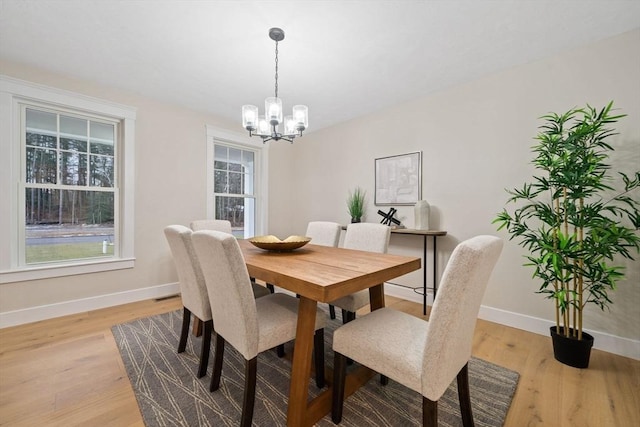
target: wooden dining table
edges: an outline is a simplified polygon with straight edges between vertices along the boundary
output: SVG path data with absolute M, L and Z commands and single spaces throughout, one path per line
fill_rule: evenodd
M 311 370 L 316 311 L 318 302 L 326 303 L 358 291 L 369 288 L 371 311 L 384 306 L 384 282 L 421 268 L 420 258 L 362 251 L 309 244 L 292 252 L 275 252 L 262 250 L 254 246 L 247 240 L 239 240 L 250 276 L 300 295 L 296 335 L 294 347 L 287 417 L 287 426 L 311 426 L 331 411 L 331 386 L 309 401 L 309 385 Z M 364 367 L 359 367 L 355 372 L 348 375 L 345 387 L 345 397 L 353 393 L 373 376 L 373 372 Z M 332 379 L 329 370 L 324 371 L 330 385 Z

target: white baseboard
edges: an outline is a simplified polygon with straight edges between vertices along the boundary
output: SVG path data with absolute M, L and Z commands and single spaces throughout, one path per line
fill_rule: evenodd
M 481 306 L 478 318 L 488 321 L 550 337 L 549 328 L 555 324 L 554 322 L 534 317 L 485 306 Z M 640 361 L 640 341 L 622 337 L 616 336 L 606 333 L 589 330 L 584 330 L 595 337 L 594 348 L 600 350 L 630 358 Z M 385 285 L 385 294 L 404 299 L 421 304 L 423 303 L 423 298 L 421 294 L 415 293 L 412 289 L 387 283 Z M 433 302 L 432 295 L 428 294 L 427 302 L 430 306 Z
M 150 287 L 81 299 L 34 307 L 19 310 L 4 312 L 0 313 L 0 328 L 14 326 L 82 312 L 120 305 L 138 301 L 156 298 L 161 298 L 177 294 L 180 292 L 178 283 L 169 283 Z

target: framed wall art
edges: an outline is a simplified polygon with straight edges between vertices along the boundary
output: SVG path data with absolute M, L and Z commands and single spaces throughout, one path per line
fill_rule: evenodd
M 405 154 L 379 158 L 375 158 L 375 188 L 374 205 L 413 205 L 422 198 L 422 171 L 421 166 L 422 156 L 422 152 L 415 152 Z

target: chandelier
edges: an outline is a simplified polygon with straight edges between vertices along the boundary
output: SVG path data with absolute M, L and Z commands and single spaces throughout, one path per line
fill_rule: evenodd
M 248 130 L 250 136 L 257 136 L 261 137 L 264 143 L 271 140 L 277 141 L 281 139 L 292 143 L 295 136 L 302 136 L 302 132 L 308 127 L 308 108 L 304 105 L 294 105 L 292 115 L 283 117 L 282 101 L 278 96 L 278 42 L 282 41 L 285 35 L 283 30 L 279 28 L 271 28 L 269 31 L 269 37 L 275 41 L 275 96 L 265 98 L 265 116 L 259 116 L 257 107 L 253 105 L 242 105 L 242 119 L 243 127 Z M 281 124 L 283 128 L 281 133 L 279 128 Z

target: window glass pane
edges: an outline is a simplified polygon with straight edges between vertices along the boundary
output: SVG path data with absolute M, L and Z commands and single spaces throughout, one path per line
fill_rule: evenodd
M 113 156 L 114 154 L 114 140 L 115 126 L 111 124 L 100 123 L 91 121 L 90 124 L 90 131 L 91 153 L 96 154 L 108 155 Z
M 54 135 L 48 135 L 36 133 L 28 132 L 26 134 L 26 143 L 27 145 L 43 147 L 50 148 L 57 148 L 57 137 Z
M 104 142 L 110 142 L 113 146 L 114 138 L 114 124 L 109 124 L 90 121 L 90 135 L 92 140 L 95 139 L 100 140 Z
M 114 154 L 113 144 L 109 144 L 100 142 L 97 142 L 93 140 L 91 140 L 91 153 L 93 154 L 97 154 L 113 156 Z
M 102 156 L 90 155 L 90 186 L 107 187 L 114 187 L 114 158 L 109 156 Z
M 238 172 L 242 172 L 242 151 L 238 149 L 229 148 L 229 164 L 228 166 L 230 171 Z
M 228 154 L 228 150 L 226 146 L 214 145 L 214 169 L 226 170 L 227 168 Z
M 214 170 L 214 193 L 228 193 L 228 173 L 224 171 Z
M 39 133 L 57 134 L 57 115 L 53 113 L 29 109 L 26 109 L 26 126 L 28 130 L 35 131 Z
M 55 184 L 57 175 L 57 164 L 56 151 L 26 147 L 26 174 L 25 178 L 27 183 L 50 183 Z
M 114 256 L 114 192 L 86 191 L 26 188 L 25 192 L 26 260 L 29 264 L 73 259 Z
M 62 184 L 71 185 L 86 185 L 87 169 L 87 155 L 74 152 L 60 152 L 60 162 L 61 178 Z
M 243 173 L 252 174 L 254 173 L 254 153 L 249 151 L 243 151 L 242 156 Z
M 87 136 L 87 120 L 77 118 L 60 115 L 60 133 L 67 136 L 76 137 L 84 137 L 85 140 Z
M 229 193 L 234 194 L 243 194 L 243 175 L 239 173 L 229 172 Z
M 215 203 L 216 219 L 221 219 L 230 221 L 231 225 L 234 230 L 243 230 L 245 226 L 244 215 L 244 207 L 245 199 L 241 197 L 233 197 L 219 196 L 215 198 Z
M 87 141 L 85 140 L 73 139 L 61 137 L 60 140 L 60 148 L 64 150 L 70 150 L 82 152 L 87 152 Z

